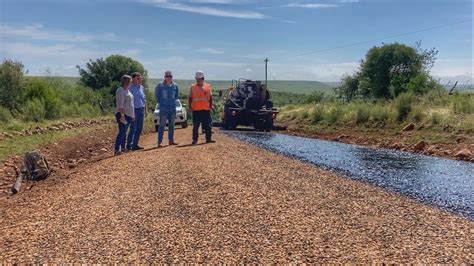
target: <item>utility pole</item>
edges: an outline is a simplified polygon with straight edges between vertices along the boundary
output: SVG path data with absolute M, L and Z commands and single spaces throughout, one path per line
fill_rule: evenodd
M 266 57 L 264 61 L 265 63 L 265 85 L 268 89 L 267 82 L 267 66 L 269 59 L 267 58 Z

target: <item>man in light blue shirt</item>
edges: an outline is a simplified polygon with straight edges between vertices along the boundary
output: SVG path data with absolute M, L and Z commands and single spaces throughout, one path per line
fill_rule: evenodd
M 155 94 L 157 101 L 159 105 L 160 117 L 158 133 L 158 147 L 162 146 L 164 131 L 164 129 L 168 120 L 168 135 L 169 145 L 178 145 L 174 141 L 174 124 L 176 116 L 176 101 L 179 97 L 179 88 L 177 84 L 173 82 L 172 78 L 173 78 L 171 70 L 165 72 L 164 80 L 156 86 L 155 90 Z
M 143 129 L 144 117 L 147 115 L 146 104 L 145 88 L 142 84 L 142 74 L 136 72 L 131 75 L 133 82 L 129 89 L 133 96 L 134 102 L 135 120 L 131 123 L 130 127 L 130 131 L 127 140 L 127 150 L 139 150 L 143 148 L 138 145 L 139 141 Z

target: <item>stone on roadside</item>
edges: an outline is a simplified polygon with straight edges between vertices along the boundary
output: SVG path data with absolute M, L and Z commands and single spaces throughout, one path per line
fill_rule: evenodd
M 427 142 L 426 142 L 422 140 L 423 141 L 420 141 L 414 145 L 414 151 L 416 152 L 423 151 L 427 144 Z
M 430 146 L 427 150 L 427 153 L 430 154 L 435 154 L 438 148 L 436 145 L 434 145 Z
M 101 148 L 100 151 L 102 152 L 106 152 L 109 150 L 106 148 Z
M 472 156 L 472 152 L 470 150 L 466 149 L 461 149 L 463 150 L 458 151 L 455 155 L 456 158 L 462 160 L 470 160 L 470 159 Z
M 415 129 L 415 124 L 413 123 L 411 123 L 407 125 L 401 130 L 404 131 L 411 131 Z

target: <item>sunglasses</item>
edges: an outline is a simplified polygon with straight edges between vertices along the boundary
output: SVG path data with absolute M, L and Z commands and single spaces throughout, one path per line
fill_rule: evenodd
M 165 75 L 166 78 L 172 78 L 174 76 L 170 75 Z

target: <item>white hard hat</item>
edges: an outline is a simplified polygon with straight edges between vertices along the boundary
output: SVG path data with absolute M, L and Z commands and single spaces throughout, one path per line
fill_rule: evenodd
M 203 71 L 197 71 L 195 74 L 195 79 L 200 79 L 204 78 L 204 74 Z

